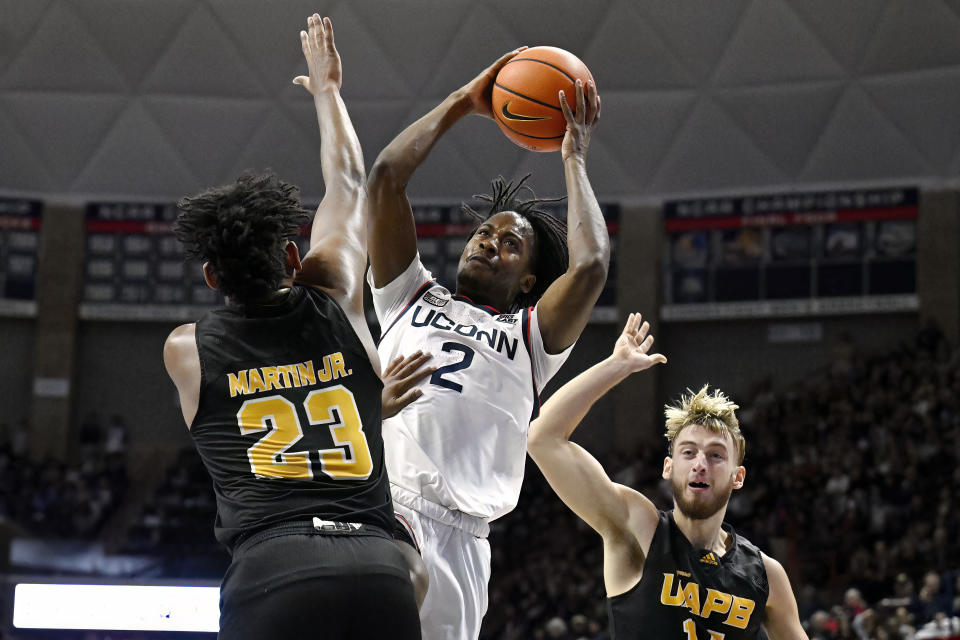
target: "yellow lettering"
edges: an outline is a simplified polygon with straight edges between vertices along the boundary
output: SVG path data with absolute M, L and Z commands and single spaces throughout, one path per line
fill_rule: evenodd
M 313 368 L 312 361 L 296 364 L 297 372 L 301 382 L 301 386 L 311 385 L 316 384 L 316 379 Z
M 265 384 L 268 390 L 277 389 L 283 389 L 283 384 L 279 377 L 279 373 L 277 367 L 264 367 L 262 370 Z
M 684 596 L 679 584 L 678 586 L 676 594 L 671 593 L 673 590 L 674 575 L 670 573 L 663 573 L 664 579 L 661 595 L 661 603 L 670 606 L 682 606 L 684 602 Z
M 244 394 L 248 393 L 248 383 L 246 370 L 237 372 L 237 374 L 228 374 L 230 397 L 234 397 L 239 394 Z
M 333 378 L 336 379 L 340 377 L 344 377 L 348 375 L 345 369 L 345 363 L 341 352 L 338 352 L 331 355 L 332 363 L 332 370 Z
M 283 378 L 284 387 L 288 388 L 301 386 L 296 375 L 296 370 L 294 365 L 284 365 L 277 367 L 278 372 Z
M 755 601 L 738 596 L 734 596 L 730 613 L 724 623 L 744 630 L 748 624 L 755 607 Z
M 255 393 L 261 391 L 265 391 L 266 387 L 257 368 L 248 370 L 249 378 L 249 384 L 247 393 Z
M 730 609 L 732 601 L 732 596 L 723 592 L 712 589 L 708 589 L 708 591 L 701 616 L 707 619 L 713 612 L 722 613 L 727 613 Z
M 331 370 L 330 360 L 330 356 L 323 356 L 323 364 L 322 368 L 317 370 L 317 376 L 321 382 L 326 382 L 330 381 L 332 377 Z
M 681 570 L 677 570 L 677 575 L 688 578 L 691 577 L 691 574 L 687 572 Z
M 690 582 L 685 585 L 683 593 L 685 604 L 693 613 L 699 615 L 700 609 L 699 587 L 697 583 Z

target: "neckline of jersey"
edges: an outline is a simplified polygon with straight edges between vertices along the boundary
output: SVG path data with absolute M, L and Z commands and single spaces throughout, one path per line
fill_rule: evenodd
M 484 311 L 493 316 L 496 315 L 502 315 L 502 312 L 491 306 L 478 303 L 475 302 L 466 296 L 461 294 L 453 293 L 452 298 L 459 301 L 465 302 Z
M 723 522 L 720 528 L 732 538 L 728 549 L 722 555 L 718 555 L 713 551 L 709 549 L 700 549 L 695 547 L 689 540 L 677 524 L 674 517 L 674 510 L 670 509 L 669 514 L 671 525 L 683 540 L 687 546 L 692 555 L 696 555 L 698 559 L 710 553 L 714 553 L 718 561 L 719 566 L 729 561 L 728 559 L 734 556 L 738 547 L 738 541 L 736 533 L 733 527 L 729 523 Z

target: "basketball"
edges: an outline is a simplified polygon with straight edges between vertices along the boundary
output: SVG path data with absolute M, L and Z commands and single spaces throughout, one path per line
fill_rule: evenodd
M 591 73 L 580 59 L 566 50 L 549 46 L 539 46 L 522 51 L 499 71 L 492 92 L 492 109 L 495 120 L 505 135 L 516 144 L 526 149 L 539 152 L 555 151 L 560 149 L 566 128 L 566 123 L 559 101 L 558 92 L 563 90 L 571 110 L 576 110 L 576 79 L 582 80 L 585 92 L 587 81 L 594 81 Z

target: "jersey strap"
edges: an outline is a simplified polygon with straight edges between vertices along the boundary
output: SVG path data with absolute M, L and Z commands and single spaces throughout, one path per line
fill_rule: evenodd
M 541 403 L 534 367 L 535 358 L 534 358 L 531 335 L 531 312 L 533 308 L 529 307 L 522 310 L 522 334 L 524 345 L 530 359 L 530 365 L 532 387 L 534 403 L 530 419 L 531 422 L 538 417 L 540 409 Z

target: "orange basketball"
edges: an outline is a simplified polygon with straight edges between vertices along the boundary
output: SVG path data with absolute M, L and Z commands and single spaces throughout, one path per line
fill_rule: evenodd
M 538 152 L 559 151 L 566 128 L 566 123 L 560 104 L 558 94 L 560 90 L 564 90 L 568 105 L 572 110 L 576 110 L 576 96 L 575 81 L 580 78 L 586 91 L 586 83 L 593 80 L 591 73 L 581 60 L 566 50 L 549 46 L 539 46 L 522 51 L 499 71 L 492 92 L 492 109 L 496 122 L 507 137 L 521 147 Z

